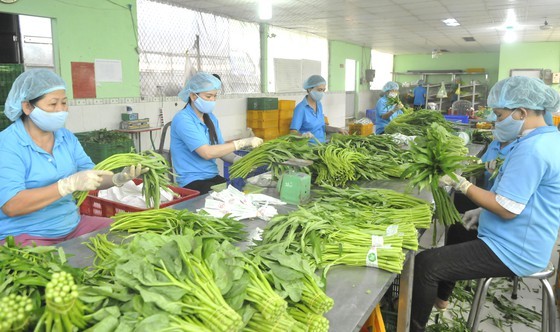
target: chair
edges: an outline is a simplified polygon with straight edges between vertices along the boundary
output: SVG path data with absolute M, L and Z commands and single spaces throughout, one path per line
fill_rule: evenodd
M 458 100 L 452 103 L 452 113 L 455 115 L 469 115 L 471 111 L 472 107 L 472 103 L 470 101 L 464 100 Z
M 173 121 L 170 121 L 164 125 L 162 129 L 159 147 L 157 151 L 157 153 L 161 154 L 168 162 L 171 169 L 173 168 L 172 163 L 171 154 L 170 150 L 166 149 L 164 149 L 165 141 L 167 134 L 167 132 L 172 122 Z M 174 175 L 170 175 L 171 177 L 171 181 L 174 181 L 173 176 Z
M 554 273 L 555 270 L 553 265 L 550 261 L 548 265 L 544 270 L 523 278 L 539 279 L 541 282 L 543 291 L 542 298 L 542 312 L 541 331 L 546 332 L 556 332 L 556 307 L 553 289 L 548 280 Z M 467 326 L 473 331 L 478 331 L 478 327 L 480 320 L 480 314 L 488 289 L 493 278 L 479 279 L 476 292 L 474 296 L 472 307 L 468 317 Z

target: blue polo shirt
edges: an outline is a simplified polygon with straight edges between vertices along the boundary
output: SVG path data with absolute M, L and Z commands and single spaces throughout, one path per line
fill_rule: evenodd
M 513 147 L 516 142 L 511 142 L 503 148 L 499 147 L 502 145 L 498 140 L 493 140 L 488 146 L 486 151 L 481 158 L 481 161 L 485 163 L 486 162 L 494 160 L 498 158 L 505 159 L 505 157 Z M 492 174 L 485 170 L 484 173 L 484 186 L 488 191 L 493 185 L 495 179 L 489 180 Z
M 387 106 L 388 99 L 386 95 L 384 95 L 377 101 L 376 106 L 376 113 L 375 132 L 377 135 L 384 133 L 386 127 L 389 123 L 391 121 L 399 115 L 403 114 L 402 109 L 396 112 L 387 119 L 383 119 L 382 116 L 391 110 L 394 106 Z
M 413 105 L 418 106 L 424 105 L 426 100 L 424 96 L 426 95 L 427 91 L 427 90 L 425 87 L 421 86 L 416 86 L 413 91 L 414 95 Z
M 560 144 L 560 132 L 554 127 L 544 126 L 536 129 L 524 137 L 519 138 L 507 156 L 501 168 L 491 191 L 519 203 L 527 205 L 521 214 L 510 220 L 503 219 L 496 215 L 486 210 L 481 213 L 478 231 L 478 235 L 492 250 L 509 269 L 519 276 L 526 276 L 544 269 L 548 263 L 557 238 L 560 221 L 560 150 L 557 149 Z
M 212 178 L 219 174 L 217 164 L 215 159 L 206 160 L 200 156 L 195 150 L 204 145 L 210 145 L 210 137 L 208 128 L 201 119 L 199 119 L 190 104 L 175 115 L 172 121 L 171 128 L 171 135 L 170 150 L 174 169 L 177 176 L 176 181 L 182 187 L 196 180 L 204 180 Z M 218 140 L 218 144 L 223 144 L 224 142 L 217 118 L 213 114 L 209 114 L 215 128 Z
M 68 130 L 64 128 L 56 130 L 52 155 L 46 152 L 34 143 L 24 127 L 22 119 L 18 119 L 6 129 L 0 133 L 0 183 L 0 206 L 2 206 L 22 190 L 44 187 L 52 184 L 79 171 L 93 168 L 94 164 L 86 154 L 75 136 Z M 10 235 L 26 234 L 48 238 L 60 237 L 68 234 L 78 225 L 80 218 L 79 211 L 71 195 L 67 195 L 40 210 L 24 215 L 13 217 L 7 217 L 0 209 L 0 240 Z
M 316 105 L 317 111 L 315 112 L 308 102 L 306 97 L 295 107 L 290 129 L 292 130 L 296 130 L 301 133 L 311 132 L 318 141 L 324 143 L 326 140 L 326 128 L 322 106 L 321 102 L 317 102 Z M 314 143 L 315 139 L 310 139 L 310 143 Z

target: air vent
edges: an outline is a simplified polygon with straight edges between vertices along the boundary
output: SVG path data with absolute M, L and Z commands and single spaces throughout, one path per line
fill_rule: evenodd
M 475 40 L 475 38 L 473 37 L 463 37 L 463 40 L 466 42 L 474 42 Z

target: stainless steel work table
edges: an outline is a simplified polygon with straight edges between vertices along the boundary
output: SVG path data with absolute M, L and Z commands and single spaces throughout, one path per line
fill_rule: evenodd
M 334 308 L 325 315 L 330 320 L 330 331 L 336 332 L 358 331 L 391 285 L 397 274 L 374 268 L 343 266 L 331 267 L 327 276 L 327 294 L 334 299 Z M 400 277 L 397 331 L 409 331 L 410 304 L 412 293 L 413 268 L 414 264 L 414 252 L 409 251 Z M 103 230 L 87 234 L 60 244 L 68 254 L 75 254 L 69 258 L 69 263 L 77 267 L 86 267 L 91 265 L 93 253 L 83 244 L 88 238 L 98 233 L 104 233 L 108 230 Z M 407 181 L 397 180 L 379 180 L 375 181 L 361 182 L 360 186 L 364 188 L 383 188 L 403 192 L 407 189 Z M 172 208 L 194 211 L 203 207 L 206 194 L 172 206 Z M 266 222 L 259 219 L 243 220 L 247 234 L 253 233 L 257 227 L 263 230 L 266 226 Z M 485 146 L 482 145 L 469 145 L 469 155 L 479 156 Z M 430 192 L 425 191 L 419 192 L 415 191 L 411 194 L 432 203 L 432 197 Z M 292 205 L 278 207 L 279 213 L 286 213 L 296 208 Z M 275 189 L 268 189 L 265 193 L 274 196 Z M 243 251 L 249 243 L 238 244 Z

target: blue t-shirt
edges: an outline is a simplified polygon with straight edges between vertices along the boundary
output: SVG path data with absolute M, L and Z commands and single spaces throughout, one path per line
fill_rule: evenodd
M 413 104 L 417 106 L 425 105 L 425 101 L 426 101 L 424 96 L 426 95 L 427 91 L 428 90 L 424 87 L 422 86 L 416 86 L 413 91 L 414 95 L 414 99 Z
M 382 116 L 393 109 L 394 105 L 389 106 L 387 105 L 388 99 L 386 95 L 383 95 L 377 102 L 375 110 L 376 110 L 375 133 L 379 135 L 380 134 L 384 133 L 385 128 L 387 124 L 399 115 L 403 114 L 402 109 L 394 113 L 387 119 L 383 119 Z
M 291 130 L 296 130 L 301 133 L 311 132 L 319 142 L 326 142 L 326 128 L 322 106 L 321 102 L 317 102 L 316 105 L 317 111 L 315 112 L 308 102 L 306 97 L 295 107 L 292 120 L 290 127 Z M 315 139 L 310 139 L 311 144 L 315 142 Z
M 54 143 L 52 154 L 45 151 L 34 143 L 24 127 L 23 121 L 19 119 L 0 133 L 0 202 L 1 207 L 22 190 L 44 187 L 52 184 L 79 171 L 91 169 L 95 166 L 86 154 L 75 136 L 68 130 L 64 128 L 55 131 Z M 16 236 L 22 234 L 50 238 L 54 238 L 64 236 L 71 232 L 78 224 L 80 219 L 79 211 L 71 195 L 67 195 L 40 210 L 20 216 L 9 217 L 0 210 L 0 240 L 10 235 Z
M 502 148 L 501 149 L 501 144 L 498 140 L 493 140 L 488 146 L 486 151 L 481 158 L 481 161 L 485 163 L 486 162 L 494 160 L 498 158 L 505 159 L 505 157 L 513 147 L 516 142 L 514 141 Z M 484 173 L 484 188 L 488 190 L 493 187 L 494 179 L 490 180 L 492 174 L 485 170 Z
M 210 179 L 218 175 L 218 167 L 215 159 L 206 160 L 199 155 L 195 150 L 204 145 L 211 145 L 210 137 L 208 128 L 200 118 L 196 114 L 190 104 L 175 115 L 172 121 L 170 139 L 170 150 L 174 169 L 177 176 L 176 181 L 182 187 L 194 181 Z M 217 134 L 218 144 L 223 144 L 224 142 L 217 118 L 213 114 L 209 114 L 210 118 L 214 125 Z
M 492 250 L 509 269 L 519 276 L 525 276 L 538 272 L 547 266 L 558 235 L 560 220 L 560 152 L 557 148 L 560 144 L 560 133 L 555 127 L 544 126 L 536 129 L 524 137 L 519 138 L 507 156 L 501 168 L 491 191 L 519 203 L 526 205 L 521 214 L 510 220 L 504 219 L 486 210 L 481 213 L 478 231 L 478 235 Z

